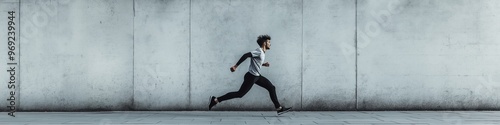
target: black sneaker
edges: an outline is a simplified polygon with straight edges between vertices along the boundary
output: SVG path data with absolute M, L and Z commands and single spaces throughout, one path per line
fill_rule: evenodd
M 210 99 L 209 110 L 212 110 L 210 109 L 218 103 L 216 101 L 215 103 L 215 98 L 217 97 L 212 96 Z
M 289 107 L 287 108 L 283 107 L 279 110 L 277 110 L 277 114 L 280 115 L 290 111 L 292 108 L 293 107 Z

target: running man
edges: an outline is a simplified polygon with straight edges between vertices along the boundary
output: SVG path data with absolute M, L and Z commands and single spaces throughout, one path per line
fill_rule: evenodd
M 266 77 L 262 76 L 260 70 L 262 66 L 268 67 L 271 65 L 267 62 L 264 63 L 265 57 L 265 51 L 270 50 L 271 42 L 270 44 L 271 37 L 268 35 L 260 35 L 257 40 L 257 42 L 260 47 L 253 51 L 244 54 L 235 65 L 230 68 L 230 72 L 234 72 L 240 64 L 248 58 L 251 57 L 251 62 L 249 67 L 249 71 L 245 74 L 243 82 L 239 90 L 234 92 L 230 92 L 220 97 L 216 97 L 212 96 L 210 99 L 209 110 L 218 103 L 231 99 L 236 98 L 241 98 L 250 90 L 254 83 L 268 90 L 271 99 L 277 111 L 278 115 L 288 112 L 292 107 L 286 108 L 281 106 L 277 99 L 276 90 L 275 92 L 275 87 Z

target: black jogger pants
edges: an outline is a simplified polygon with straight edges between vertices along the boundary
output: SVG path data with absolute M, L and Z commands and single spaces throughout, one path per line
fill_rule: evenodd
M 240 98 L 242 97 L 250 90 L 254 83 L 268 90 L 269 94 L 271 99 L 274 104 L 275 108 L 279 108 L 280 106 L 279 101 L 278 103 L 275 87 L 268 79 L 261 75 L 262 76 L 255 76 L 250 73 L 247 72 L 244 77 L 244 80 L 239 90 L 234 92 L 230 92 L 222 96 L 217 98 L 219 102 L 235 98 Z

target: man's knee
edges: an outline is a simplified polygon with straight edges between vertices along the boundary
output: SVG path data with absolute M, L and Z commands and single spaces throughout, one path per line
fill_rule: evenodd
M 269 88 L 270 91 L 275 91 L 275 89 L 276 89 L 274 85 L 271 85 Z

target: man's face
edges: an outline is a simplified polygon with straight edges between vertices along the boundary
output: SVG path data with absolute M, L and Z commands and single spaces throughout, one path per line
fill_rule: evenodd
M 268 49 L 269 51 L 271 44 L 270 40 L 268 40 L 264 43 L 266 43 L 266 49 Z

